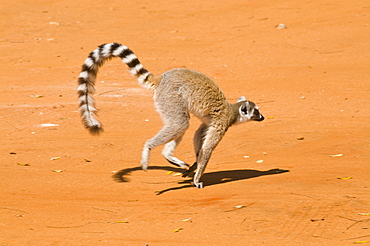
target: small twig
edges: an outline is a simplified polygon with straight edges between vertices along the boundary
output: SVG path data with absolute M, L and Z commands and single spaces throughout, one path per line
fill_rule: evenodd
M 71 226 L 45 226 L 48 228 L 65 229 L 72 228 L 78 228 L 86 226 L 90 224 L 99 223 L 104 223 L 102 222 L 88 222 L 86 223 L 81 225 Z
M 338 215 L 338 217 L 339 217 L 349 220 L 353 221 L 358 222 L 358 220 L 352 219 L 342 216 Z
M 236 208 L 229 210 L 224 211 L 226 212 L 230 212 L 242 209 L 242 208 L 246 208 L 256 203 L 254 202 L 252 203 L 251 203 L 242 207 L 238 208 Z
M 319 198 L 307 195 L 296 193 L 291 192 L 290 194 L 301 196 L 310 198 L 315 199 L 321 199 Z
M 0 207 L 0 209 L 13 210 L 11 211 L 21 212 L 26 214 L 30 214 L 28 212 L 21 210 L 15 209 L 4 207 Z
M 338 217 L 339 217 L 352 221 L 354 221 L 354 223 L 347 227 L 346 230 L 347 230 L 359 223 L 366 222 L 370 221 L 370 219 L 357 220 L 348 218 L 343 216 L 338 215 Z
M 108 94 L 106 93 L 114 92 L 126 89 L 124 88 L 119 88 L 121 89 L 117 89 L 108 91 L 98 94 L 99 95 Z
M 92 207 L 93 209 L 102 211 L 107 212 L 113 213 L 117 213 L 119 212 L 108 210 L 102 209 L 94 207 Z
M 347 229 L 347 230 L 352 227 L 359 223 L 370 221 L 370 219 L 365 219 L 363 220 L 357 221 L 345 229 Z
M 240 224 L 241 225 L 246 221 L 247 217 L 246 216 Z
M 6 121 L 7 125 L 8 124 L 15 129 L 20 131 L 21 129 L 17 127 L 10 123 L 11 122 Z
M 370 237 L 370 233 L 369 235 L 367 235 L 356 237 L 345 239 L 343 240 L 351 240 L 363 238 L 368 237 Z

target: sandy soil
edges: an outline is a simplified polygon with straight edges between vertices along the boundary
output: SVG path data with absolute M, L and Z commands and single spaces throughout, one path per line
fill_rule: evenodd
M 369 161 L 370 157 L 369 74 L 370 1 L 244 1 L 240 0 L 190 1 L 76 1 L 17 1 L 0 1 L 1 84 L 0 111 L 1 122 L 0 223 L 0 245 L 290 245 L 335 245 L 370 244 L 370 202 Z M 80 122 L 76 92 L 78 75 L 82 64 L 89 52 L 101 44 L 114 41 L 122 43 L 132 48 L 149 71 L 157 75 L 177 66 L 202 71 L 217 82 L 231 102 L 243 95 L 259 105 L 267 120 L 232 127 L 214 152 L 203 179 L 206 188 L 200 190 L 190 186 L 190 179 L 174 175 L 180 171 L 167 163 L 161 155 L 161 148 L 152 151 L 150 171 L 144 172 L 139 167 L 142 144 L 162 127 L 153 106 L 151 92 L 139 87 L 118 59 L 105 64 L 98 78 L 96 98 L 100 110 L 99 117 L 105 126 L 105 133 L 98 137 L 90 136 Z M 192 125 L 175 154 L 191 164 L 194 160 L 192 136 L 199 124 L 198 119 L 192 119 Z M 275 27 L 285 23 L 285 30 Z

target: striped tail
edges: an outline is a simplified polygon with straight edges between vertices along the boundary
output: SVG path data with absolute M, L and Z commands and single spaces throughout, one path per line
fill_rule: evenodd
M 108 44 L 103 44 L 89 54 L 83 65 L 78 81 L 79 85 L 77 90 L 79 98 L 81 118 L 85 127 L 89 130 L 91 134 L 98 134 L 103 131 L 101 123 L 95 118 L 97 109 L 95 107 L 95 102 L 91 95 L 95 92 L 94 86 L 99 68 L 108 60 L 115 57 L 120 57 L 124 63 L 128 65 L 130 73 L 136 77 L 140 85 L 148 89 L 153 87 L 154 85 L 151 80 L 154 76 L 145 69 L 133 52 L 125 46 L 117 43 L 112 43 Z

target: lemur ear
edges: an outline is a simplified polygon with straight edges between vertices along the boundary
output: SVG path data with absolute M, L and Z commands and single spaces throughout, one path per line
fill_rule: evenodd
M 240 108 L 240 113 L 246 115 L 248 115 L 249 107 L 250 107 L 249 105 L 249 101 L 245 101 L 240 107 L 239 110 Z
M 238 100 L 237 102 L 246 101 L 246 98 L 243 96 L 241 96 Z
M 248 101 L 246 101 L 242 103 L 239 108 L 239 118 L 238 122 L 240 122 L 240 123 L 249 121 L 251 117 L 249 113 L 250 109 L 249 111 L 250 106 Z

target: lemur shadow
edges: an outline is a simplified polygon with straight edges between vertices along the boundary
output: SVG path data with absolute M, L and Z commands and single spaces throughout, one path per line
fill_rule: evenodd
M 124 169 L 119 171 L 112 176 L 113 179 L 117 182 L 129 182 L 129 180 L 124 176 L 126 176 L 135 171 L 143 171 L 142 167 L 140 166 L 141 167 L 136 167 Z M 184 169 L 168 166 L 150 166 L 149 165 L 148 170 L 162 170 L 176 172 L 182 172 L 186 171 Z
M 221 171 L 206 173 L 202 176 L 202 181 L 205 187 L 220 184 L 241 180 L 249 179 L 258 177 L 262 176 L 279 174 L 289 172 L 289 170 L 279 169 L 271 169 L 266 171 L 262 171 L 249 169 L 242 169 L 238 170 L 233 170 Z M 117 182 L 128 182 L 125 176 L 129 174 L 134 171 L 142 170 L 141 166 L 132 168 L 124 169 L 118 172 L 113 175 L 113 179 Z M 166 192 L 171 191 L 177 190 L 181 189 L 194 187 L 191 183 L 193 174 L 184 180 L 179 182 L 179 184 L 186 184 L 182 186 L 169 188 L 161 191 L 157 191 L 156 194 L 160 195 Z M 149 169 L 159 170 L 163 170 L 177 172 L 182 172 L 185 170 L 178 168 L 172 167 L 154 166 L 150 166 Z

